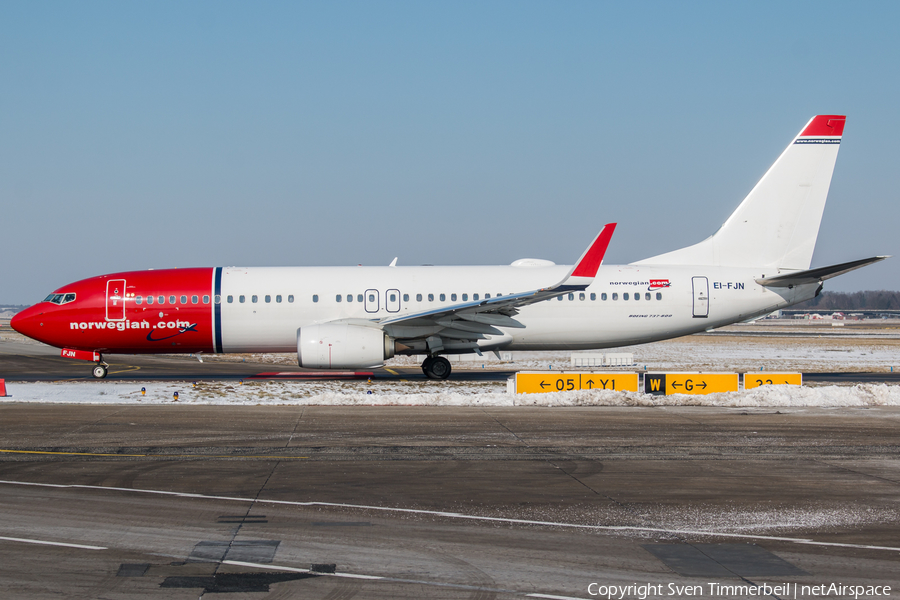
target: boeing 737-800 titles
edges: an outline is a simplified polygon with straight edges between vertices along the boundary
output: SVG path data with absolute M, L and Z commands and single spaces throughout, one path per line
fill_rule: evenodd
M 715 235 L 695 245 L 625 265 L 601 265 L 616 224 L 607 224 L 574 266 L 559 266 L 546 260 L 522 259 L 505 266 L 194 268 L 125 272 L 94 277 L 61 287 L 39 303 L 17 314 L 10 323 L 19 333 L 60 348 L 62 356 L 95 361 L 94 377 L 106 377 L 105 353 L 236 353 L 297 352 L 300 367 L 335 369 L 374 367 L 397 354 L 424 354 L 423 372 L 432 379 L 446 379 L 451 365 L 444 355 L 487 351 L 595 349 L 645 343 L 691 334 L 763 315 L 815 297 L 827 279 L 886 258 L 880 256 L 812 270 L 810 265 L 846 117 L 822 114 L 811 119 Z

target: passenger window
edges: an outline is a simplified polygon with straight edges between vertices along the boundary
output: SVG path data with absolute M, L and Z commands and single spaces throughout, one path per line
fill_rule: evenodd
M 391 302 L 395 302 L 396 300 L 396 294 L 392 293 L 391 293 L 389 297 L 389 299 Z
M 606 301 L 607 299 L 607 294 L 605 293 L 601 293 L 601 301 Z
M 164 304 L 165 302 L 165 297 L 160 295 L 157 299 L 159 304 Z M 173 304 L 174 302 L 174 296 L 173 298 Z
M 454 294 L 451 294 L 451 301 L 455 301 L 457 300 L 457 296 L 454 292 Z
M 277 304 L 282 302 L 282 296 L 280 295 L 276 295 L 275 299 Z
M 221 304 L 221 295 L 215 295 L 214 298 L 214 303 L 217 305 Z
M 227 298 L 227 303 L 233 303 L 233 297 L 232 295 L 228 295 Z
M 338 294 L 337 296 L 336 294 L 336 302 L 340 303 L 342 300 L 342 295 Z
M 175 304 L 176 302 L 176 298 L 173 294 L 173 296 L 169 296 L 169 303 L 171 304 Z
M 462 301 L 468 301 L 468 294 L 464 294 L 466 293 L 462 294 Z
M 439 296 L 439 300 L 442 302 L 443 302 L 447 299 L 446 298 L 445 294 L 441 293 Z
M 187 296 L 182 295 L 180 298 L 180 303 L 183 304 L 187 304 Z
M 288 301 L 289 303 L 293 303 L 294 301 L 294 297 L 293 295 L 289 295 L 288 297 Z
M 487 293 L 489 294 L 485 294 L 485 299 L 489 299 L 491 298 L 491 294 Z
M 590 299 L 591 301 L 595 301 L 596 299 L 596 293 L 591 293 L 590 295 Z
M 662 294 L 659 292 L 657 292 L 656 295 L 656 300 L 661 300 L 662 298 Z
M 148 305 L 152 305 L 154 302 L 154 297 L 152 296 L 148 296 L 147 299 L 147 303 Z
M 265 303 L 271 303 L 271 296 L 269 295 L 265 295 L 264 299 Z
M 434 295 L 431 293 L 429 293 L 428 296 L 428 300 L 429 302 L 433 302 L 434 300 Z
M 645 292 L 645 300 L 650 301 L 651 299 L 651 295 L 648 291 L 646 294 Z
M 239 303 L 245 303 L 245 297 L 244 295 L 240 295 L 239 298 Z
M 370 303 L 374 303 L 376 300 L 376 298 L 374 294 L 369 294 L 368 296 L 368 300 Z
M 580 301 L 584 301 L 585 299 L 585 295 L 584 293 L 580 293 L 579 295 L 579 299 Z
M 409 300 L 409 295 L 407 294 L 403 294 L 403 300 L 404 302 L 408 302 Z
M 421 302 L 423 298 L 421 293 L 416 295 L 416 300 L 417 302 Z
M 251 302 L 253 303 L 257 303 L 258 301 L 258 296 L 256 295 L 252 295 L 251 298 Z
M 209 295 L 204 295 L 203 298 L 203 303 L 205 304 L 209 304 L 210 299 Z
M 617 301 L 618 299 L 618 295 L 617 293 L 613 293 L 612 295 L 612 299 L 613 301 Z M 624 299 L 627 299 L 627 295 L 626 293 L 626 298 Z
M 640 293 L 635 293 L 634 295 L 634 299 L 635 301 L 639 301 L 641 298 L 641 297 Z
M 143 297 L 139 295 L 135 298 L 135 301 L 137 305 L 141 305 L 143 302 Z
M 195 295 L 192 295 L 191 299 L 191 303 L 193 304 L 197 304 L 199 301 L 199 297 Z
M 313 295 L 312 297 L 312 301 L 315 303 L 317 303 L 319 299 L 318 295 Z
M 562 301 L 564 296 L 560 295 L 556 297 L 558 301 Z
M 478 301 L 479 299 L 479 294 L 475 293 L 474 295 L 473 293 L 473 299 L 474 301 Z
M 351 294 L 347 294 L 346 297 L 346 301 L 348 302 L 352 302 L 353 300 L 353 295 Z
M 363 294 L 358 294 L 357 297 L 357 302 L 363 302 Z
M 574 293 L 569 293 L 568 295 L 568 299 L 569 301 L 573 301 L 574 299 Z

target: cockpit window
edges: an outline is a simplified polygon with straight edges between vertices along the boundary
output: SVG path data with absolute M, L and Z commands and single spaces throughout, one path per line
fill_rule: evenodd
M 76 294 L 72 293 L 52 293 L 43 301 L 50 302 L 54 304 L 60 305 L 72 302 L 76 299 Z

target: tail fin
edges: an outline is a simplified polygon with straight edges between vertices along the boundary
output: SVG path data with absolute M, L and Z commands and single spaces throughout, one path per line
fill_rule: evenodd
M 838 115 L 820 115 L 812 118 L 733 213 L 713 236 L 695 245 L 640 261 L 633 264 L 662 264 L 758 267 L 805 270 L 809 268 L 846 118 Z

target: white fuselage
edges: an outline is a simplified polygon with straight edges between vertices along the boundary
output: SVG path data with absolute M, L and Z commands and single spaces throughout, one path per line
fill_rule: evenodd
M 221 286 L 222 344 L 223 352 L 296 352 L 299 327 L 345 319 L 373 320 L 436 309 L 466 301 L 542 288 L 561 280 L 571 269 L 566 266 L 288 267 L 252 268 L 224 267 Z M 749 268 L 634 265 L 601 266 L 593 283 L 585 290 L 520 308 L 516 318 L 525 328 L 500 328 L 504 334 L 477 341 L 480 348 L 488 350 L 561 350 L 603 348 L 650 342 L 689 334 L 760 316 L 815 296 L 816 284 L 771 289 L 757 284 L 755 279 L 776 274 Z M 389 335 L 401 340 L 405 337 L 402 325 L 385 328 Z

